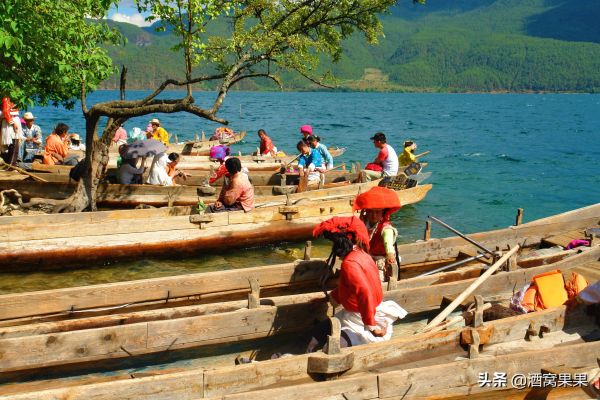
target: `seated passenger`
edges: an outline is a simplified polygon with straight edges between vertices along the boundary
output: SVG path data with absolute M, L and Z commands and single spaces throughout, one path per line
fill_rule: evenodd
M 260 139 L 260 155 L 275 156 L 277 155 L 277 149 L 274 145 L 270 137 L 266 133 L 264 129 L 258 129 L 258 135 Z
M 362 176 L 368 181 L 379 179 L 385 177 L 396 176 L 398 173 L 398 157 L 393 147 L 388 144 L 385 134 L 378 132 L 371 139 L 375 147 L 379 149 L 378 157 L 371 163 L 367 164 L 366 168 L 362 172 Z
M 383 295 L 377 267 L 368 252 L 370 238 L 364 223 L 356 216 L 350 217 L 334 217 L 318 225 L 313 232 L 314 237 L 323 236 L 333 242 L 330 265 L 332 269 L 337 256 L 342 259 L 338 286 L 330 292 L 328 297 L 334 307 L 341 304 L 343 308 L 334 315 L 341 321 L 341 345 L 344 347 L 388 340 L 392 337 L 392 325 L 395 320 L 406 316 L 406 311 L 393 301 L 383 301 Z M 323 345 L 316 334 L 310 342 L 307 351 L 311 352 Z
M 164 153 L 160 153 L 155 155 L 150 169 L 149 175 L 146 183 L 154 185 L 169 186 L 173 186 L 173 181 L 172 177 L 168 174 L 167 170 L 167 166 L 170 161 L 169 157 Z
M 310 147 L 318 151 L 320 154 L 327 170 L 331 170 L 333 167 L 333 158 L 324 144 L 320 143 L 320 137 L 311 135 L 306 138 L 306 140 Z
M 137 166 L 138 158 L 134 158 L 132 159 L 122 159 L 121 164 L 118 170 L 119 183 L 124 184 L 142 184 L 143 182 L 142 176 L 145 171 L 144 162 L 146 158 L 142 158 L 141 166 L 138 168 Z
M 413 151 L 417 149 L 417 144 L 411 141 L 404 141 L 404 148 L 403 152 L 399 157 L 399 167 L 405 167 L 417 161 Z
M 301 153 L 298 162 L 299 174 L 301 178 L 307 175 L 308 184 L 310 185 L 320 183 L 320 171 L 324 170 L 323 160 L 320 154 L 317 150 L 313 149 L 304 141 L 297 142 L 297 148 Z
M 69 149 L 67 144 L 67 140 L 69 127 L 63 123 L 58 123 L 52 133 L 47 137 L 45 149 L 43 157 L 43 163 L 47 165 L 76 165 L 78 161 L 76 156 L 68 157 L 68 153 Z
M 228 182 L 223 185 L 218 200 L 207 208 L 207 212 L 211 213 L 229 211 L 235 211 L 242 210 L 246 212 L 251 211 L 254 207 L 254 189 L 247 175 L 243 173 L 241 163 L 238 158 L 232 157 L 225 160 L 225 166 L 230 176 Z

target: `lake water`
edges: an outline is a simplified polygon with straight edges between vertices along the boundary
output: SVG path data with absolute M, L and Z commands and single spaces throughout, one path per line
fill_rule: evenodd
M 264 128 L 279 148 L 294 154 L 300 125 L 309 123 L 327 146 L 347 147 L 348 151 L 335 163 L 360 161 L 363 165 L 375 158 L 376 152 L 369 138 L 377 131 L 385 132 L 390 144 L 399 151 L 404 140 L 411 139 L 418 143 L 418 153 L 427 150 L 432 151 L 425 159 L 432 174 L 426 182 L 434 185 L 426 199 L 417 205 L 404 207 L 393 217 L 403 243 L 421 238 L 426 217 L 432 214 L 465 233 L 504 227 L 513 224 L 517 208 L 524 207 L 524 222 L 599 202 L 600 198 L 600 95 L 571 94 L 567 95 L 543 94 L 530 95 L 355 93 L 256 93 L 234 92 L 229 94 L 219 116 L 229 120 L 233 129 L 249 131 L 245 141 L 232 147 L 234 151 L 251 152 L 258 146 L 257 129 Z M 301 243 L 292 243 L 188 259 L 144 260 L 75 271 L 17 274 L 1 274 L 0 292 L 17 291 L 97 283 L 266 264 L 290 261 L 301 254 Z M 125 126 L 129 131 L 135 126 L 144 129 L 150 119 L 157 116 L 169 132 L 178 135 L 179 140 L 192 139 L 203 131 L 209 135 L 217 125 L 187 114 L 149 116 L 130 120 Z M 48 107 L 32 109 L 46 135 L 57 122 L 66 122 L 74 132 L 84 133 L 84 123 L 80 110 L 70 111 Z M 117 98 L 117 92 L 95 92 L 87 103 Z M 197 102 L 208 107 L 214 93 L 197 93 Z M 329 254 L 326 243 L 320 241 L 315 251 L 317 256 Z M 446 236 L 447 232 L 436 226 L 432 236 Z M 145 92 L 130 92 L 131 98 L 144 96 Z

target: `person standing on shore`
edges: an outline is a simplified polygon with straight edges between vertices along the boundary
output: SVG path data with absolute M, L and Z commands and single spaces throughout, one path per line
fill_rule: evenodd
M 19 154 L 19 146 L 22 136 L 22 129 L 19 117 L 19 111 L 15 104 L 13 104 L 9 97 L 4 97 L 2 100 L 2 108 L 0 130 L 1 128 L 1 151 L 3 159 L 8 163 L 12 165 L 16 165 Z

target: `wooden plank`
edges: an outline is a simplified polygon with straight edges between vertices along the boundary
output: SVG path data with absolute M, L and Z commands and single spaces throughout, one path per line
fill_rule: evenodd
M 255 309 L 244 309 L 212 315 L 205 315 L 162 321 L 152 321 L 105 328 L 77 330 L 75 331 L 13 338 L 0 340 L 0 370 L 5 372 L 106 359 L 124 357 L 199 346 L 203 344 L 212 344 L 230 342 L 248 337 L 257 338 L 288 331 L 304 329 L 313 323 L 314 311 L 305 307 L 278 308 L 273 306 L 265 306 Z M 295 325 L 288 322 L 296 321 Z M 281 327 L 273 330 L 274 326 Z
M 460 395 L 464 396 L 494 390 L 490 387 L 479 387 L 478 383 L 479 375 L 487 373 L 493 377 L 493 372 L 506 372 L 508 377 L 518 374 L 540 373 L 541 369 L 561 365 L 572 366 L 595 365 L 597 356 L 600 352 L 600 342 L 587 343 L 556 347 L 549 351 L 528 351 L 512 354 L 483 357 L 473 360 L 466 360 L 449 363 L 382 373 L 378 375 L 379 387 L 379 399 L 401 397 L 405 399 L 415 399 L 430 396 L 439 396 Z M 513 388 L 510 377 L 507 383 L 507 388 Z
M 187 296 L 200 296 L 217 292 L 249 288 L 249 279 L 256 278 L 263 288 L 283 284 L 317 279 L 324 262 L 318 260 L 308 262 L 292 263 L 241 269 L 184 275 L 79 287 L 32 292 L 0 295 L 0 320 L 74 310 L 114 306 L 128 303 L 136 303 L 170 298 L 174 299 Z
M 339 399 L 377 399 L 378 395 L 377 376 L 373 374 L 368 375 L 324 382 L 299 384 L 281 388 L 274 388 L 247 392 L 236 394 L 229 394 L 221 396 L 209 397 L 212 400 L 233 400 L 253 398 L 254 399 L 287 400 L 293 399 L 302 400 L 308 400 L 329 398 L 336 395 L 343 396 Z
M 112 381 L 72 387 L 59 388 L 4 396 L 0 396 L 1 400 L 107 400 L 117 398 L 123 400 L 189 400 L 201 398 L 203 394 L 203 370 L 195 370 L 164 375 Z

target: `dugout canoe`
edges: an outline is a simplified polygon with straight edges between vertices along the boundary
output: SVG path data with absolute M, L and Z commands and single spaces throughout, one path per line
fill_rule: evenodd
M 150 368 L 151 379 L 128 377 L 136 380 L 127 398 L 142 398 L 149 393 L 158 393 L 169 398 L 218 398 L 236 393 L 254 397 L 256 391 L 275 386 L 286 394 L 299 393 L 295 386 L 301 384 L 312 385 L 325 375 L 334 376 L 345 385 L 336 387 L 348 396 L 353 393 L 351 383 L 372 373 L 379 381 L 403 374 L 409 379 L 394 380 L 402 385 L 382 385 L 387 394 L 404 393 L 412 385 L 420 386 L 410 395 L 432 393 L 431 378 L 441 379 L 433 386 L 448 390 L 448 394 L 469 393 L 473 388 L 463 382 L 473 374 L 454 380 L 457 384 L 446 388 L 448 366 L 457 357 L 471 356 L 463 364 L 473 369 L 487 353 L 498 356 L 500 349 L 521 360 L 514 373 L 562 365 L 593 366 L 600 349 L 600 341 L 581 346 L 571 362 L 565 362 L 561 348 L 549 349 L 560 343 L 561 347 L 582 340 L 594 324 L 591 318 L 580 312 L 570 313 L 564 306 L 523 315 L 510 316 L 506 304 L 515 287 L 521 287 L 538 274 L 559 268 L 567 278 L 572 269 L 587 263 L 598 265 L 600 249 L 596 247 L 554 264 L 516 271 L 500 272 L 487 279 L 474 293 L 493 305 L 486 318 L 485 306 L 465 317 L 476 325 L 414 335 L 414 330 L 420 331 L 428 315 L 395 325 L 396 335 L 389 341 L 323 353 L 305 354 L 270 360 L 268 354 L 254 351 L 260 361 L 238 366 L 221 366 L 224 362 L 207 349 L 206 358 L 195 364 L 188 361 L 185 368 L 175 372 L 164 365 L 164 357 L 159 368 Z M 112 360 L 112 371 L 118 359 L 138 358 L 144 354 L 212 346 L 224 352 L 232 351 L 222 344 L 229 342 L 247 343 L 251 346 L 258 337 L 289 335 L 289 347 L 279 342 L 280 349 L 301 348 L 305 343 L 298 343 L 297 332 L 309 329 L 315 317 L 325 318 L 331 311 L 320 294 L 263 298 L 259 307 L 255 301 L 219 303 L 218 308 L 206 306 L 197 316 L 167 315 L 165 309 L 159 319 L 130 323 L 125 319 L 117 326 L 107 328 L 62 330 L 54 325 L 55 332 L 47 333 L 48 326 L 17 326 L 2 328 L 5 335 L 0 340 L 3 357 L 0 361 L 1 375 L 21 379 L 33 370 L 40 371 L 50 368 L 54 371 L 85 371 L 92 362 L 95 368 L 101 368 L 102 360 Z M 114 382 L 110 384 L 85 377 L 80 378 L 71 376 L 68 381 L 44 381 L 32 391 L 30 382 L 10 387 L 10 394 L 22 398 L 84 398 L 94 392 L 100 399 L 116 395 Z M 456 296 L 472 284 L 473 279 L 430 286 L 422 286 L 385 292 L 383 297 L 397 302 L 411 314 L 439 312 L 444 297 Z M 525 338 L 535 344 L 544 341 L 545 352 L 532 359 L 530 354 L 516 355 L 524 350 L 532 350 Z M 404 373 L 407 369 L 431 365 L 433 375 Z M 483 326 L 473 315 L 483 311 Z M 120 387 L 114 372 L 108 372 L 111 378 Z M 311 390 L 299 396 L 311 396 L 318 392 Z M 510 366 L 511 359 L 502 366 Z M 186 377 L 193 377 L 194 385 Z
M 177 186 L 137 185 L 107 184 L 103 183 L 98 186 L 97 205 L 104 208 L 134 208 L 141 205 L 147 205 L 155 207 L 174 206 L 188 206 L 197 205 L 200 200 L 208 204 L 214 202 L 219 194 L 221 186 L 213 187 L 213 193 L 205 193 L 207 187 L 184 185 Z M 44 182 L 37 182 L 29 178 L 25 180 L 16 180 L 10 181 L 0 179 L 0 190 L 15 189 L 23 196 L 23 201 L 28 201 L 33 198 L 40 198 L 61 200 L 69 197 L 76 189 L 78 183 Z M 297 185 L 267 185 L 253 187 L 257 202 L 277 201 L 283 193 L 296 193 Z M 356 174 L 348 174 L 347 179 L 340 175 L 339 182 L 324 183 L 323 188 L 340 188 L 340 192 L 345 192 L 348 186 L 352 185 L 350 179 L 354 178 Z M 309 187 L 309 191 L 313 191 L 318 188 Z M 331 191 L 328 195 L 332 195 Z
M 25 216 L 0 218 L 0 267 L 13 269 L 32 264 L 38 267 L 51 265 L 60 266 L 76 263 L 106 262 L 113 259 L 180 254 L 188 254 L 225 249 L 240 248 L 284 241 L 302 240 L 310 237 L 315 224 L 333 216 L 352 215 L 352 205 L 355 195 L 371 186 L 366 186 L 358 184 L 280 196 L 281 200 L 258 204 L 255 209 L 247 213 L 240 211 L 202 215 L 193 207 L 176 207 L 139 210 L 124 210 Z M 422 200 L 433 186 L 424 185 L 396 192 L 402 205 L 414 204 Z
M 310 261 L 215 272 L 157 278 L 84 287 L 42 291 L 26 294 L 13 294 L 0 296 L 0 320 L 35 318 L 58 314 L 58 318 L 70 318 L 69 311 L 74 311 L 83 316 L 83 310 L 90 310 L 91 315 L 100 315 L 103 308 L 123 305 L 125 298 L 131 304 L 121 310 L 141 311 L 155 308 L 157 304 L 164 304 L 168 292 L 168 306 L 198 304 L 245 297 L 249 291 L 249 281 L 254 280 L 260 284 L 263 296 L 278 293 L 289 294 L 314 290 L 325 265 L 325 259 L 311 259 Z M 600 204 L 503 229 L 469 234 L 470 238 L 485 246 L 494 249 L 521 244 L 521 250 L 516 260 L 518 268 L 529 268 L 561 261 L 578 253 L 581 249 L 563 250 L 572 239 L 586 237 L 586 230 L 597 227 L 600 222 Z M 491 261 L 485 259 L 475 260 L 442 273 L 412 279 L 421 274 L 439 269 L 476 254 L 477 247 L 457 236 L 398 245 L 402 263 L 398 288 L 406 288 L 436 284 L 477 277 Z M 600 279 L 600 269 L 595 276 L 592 271 L 585 272 L 594 279 Z M 304 258 L 310 258 L 310 247 L 305 252 Z
M 280 185 L 282 176 L 279 172 L 250 171 L 249 176 L 253 184 L 258 186 L 275 185 Z M 71 180 L 68 175 L 68 171 L 63 170 L 55 172 L 39 171 L 34 172 L 35 176 L 50 182 L 58 182 L 67 183 Z M 337 182 L 347 180 L 355 181 L 358 177 L 357 173 L 343 169 L 341 170 L 334 170 L 328 171 L 325 177 L 327 182 Z M 193 172 L 189 178 L 179 184 L 194 186 L 204 185 L 208 178 L 210 172 Z M 299 177 L 297 173 L 286 173 L 285 177 L 287 185 L 297 185 L 299 181 Z M 117 172 L 116 168 L 109 168 L 107 171 L 107 178 L 110 182 L 117 183 Z M 2 180 L 20 180 L 24 179 L 17 176 L 17 173 L 9 173 L 3 172 Z M 223 179 L 218 179 L 217 184 L 221 183 Z

